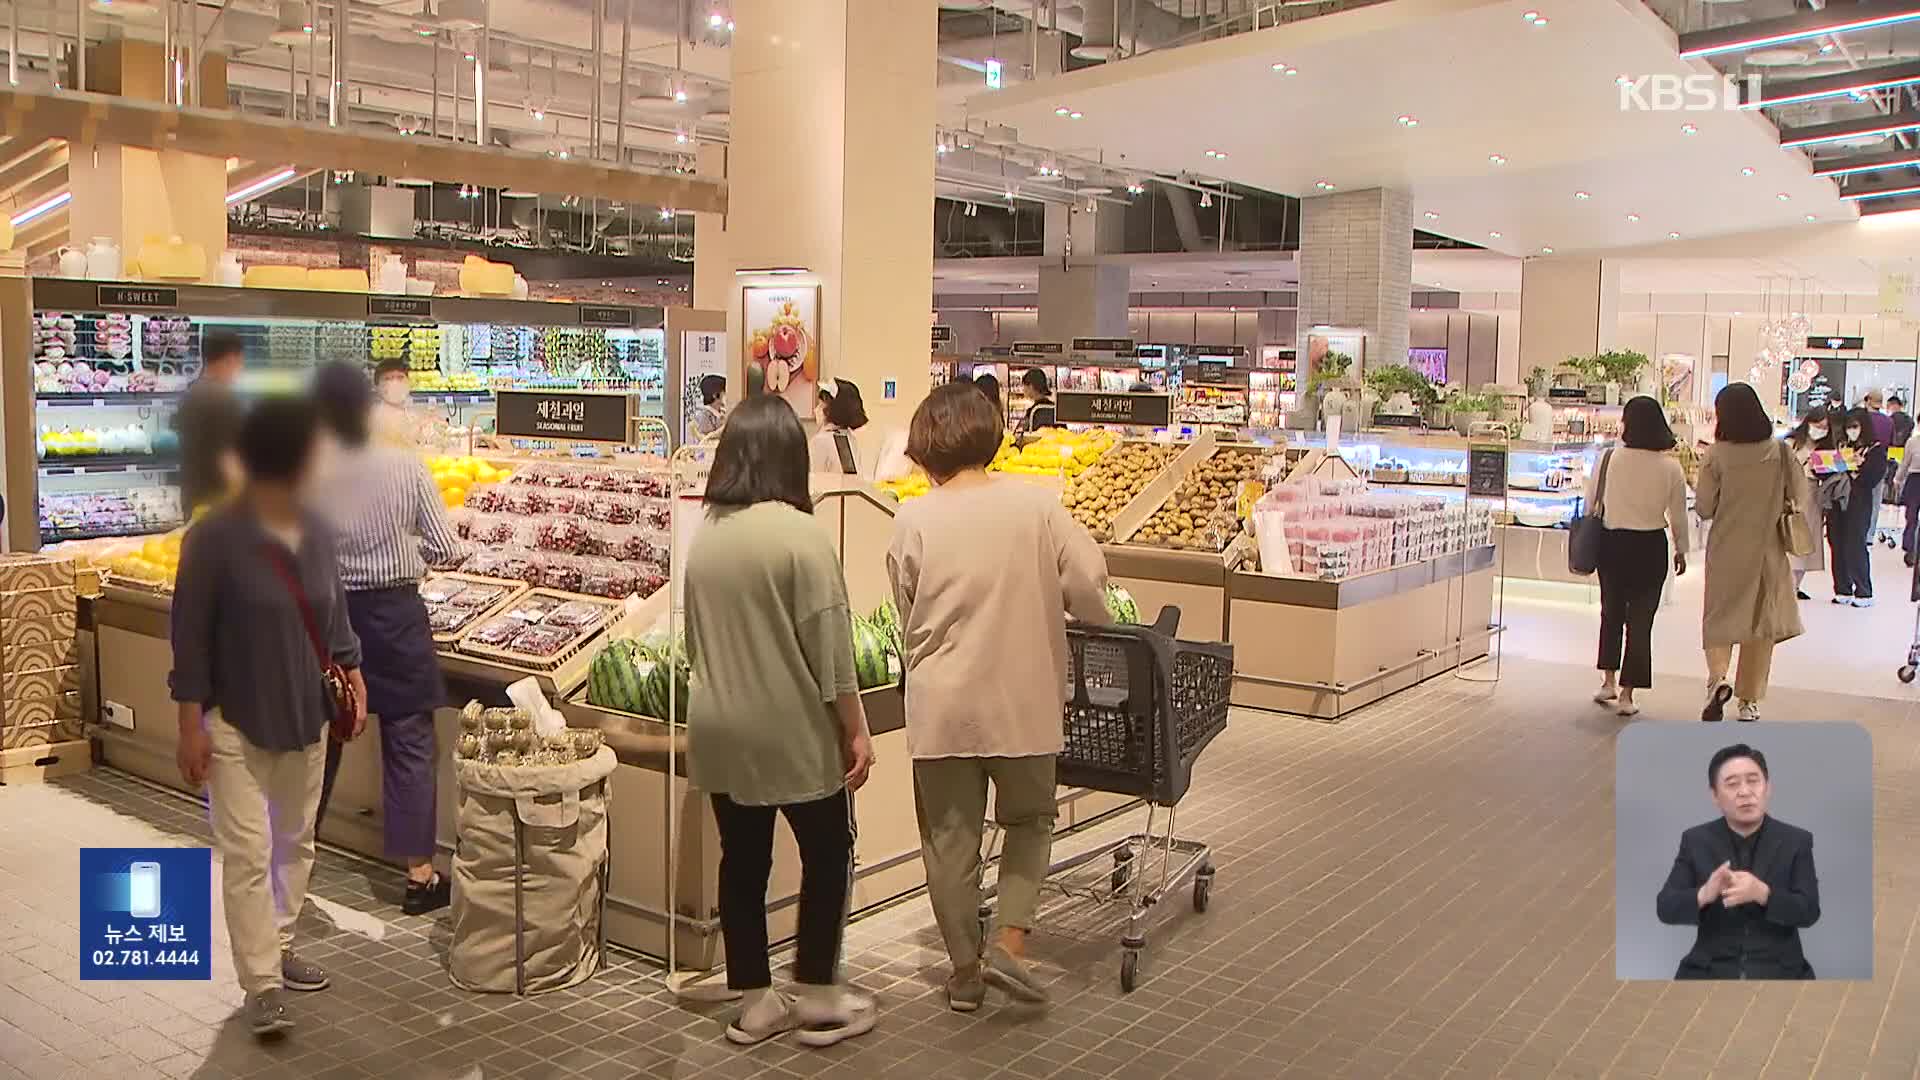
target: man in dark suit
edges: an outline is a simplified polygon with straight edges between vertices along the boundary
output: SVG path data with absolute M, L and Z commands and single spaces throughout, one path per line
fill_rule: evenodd
M 1811 833 L 1767 816 L 1770 773 L 1763 753 L 1744 744 L 1735 744 L 1715 752 L 1708 767 L 1709 790 L 1723 817 L 1685 830 L 1670 875 L 1657 897 L 1657 915 L 1664 924 L 1698 926 L 1695 944 L 1679 964 L 1675 979 L 1811 979 L 1816 977 L 1802 950 L 1798 931 L 1816 924 L 1820 912 Z

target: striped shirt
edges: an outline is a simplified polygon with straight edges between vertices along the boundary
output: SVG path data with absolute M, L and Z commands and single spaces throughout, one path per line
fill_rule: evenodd
M 355 449 L 341 454 L 321 485 L 322 505 L 335 524 L 335 543 L 342 582 L 349 593 L 418 584 L 430 566 L 452 565 L 465 550 L 451 525 L 438 490 L 424 462 L 410 451 L 384 447 Z

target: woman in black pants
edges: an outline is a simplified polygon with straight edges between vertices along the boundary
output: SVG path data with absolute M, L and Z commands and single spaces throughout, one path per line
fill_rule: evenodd
M 1874 510 L 1879 501 L 1888 470 L 1887 447 L 1875 439 L 1868 410 L 1857 407 L 1846 414 L 1841 424 L 1841 446 L 1856 451 L 1860 462 L 1850 474 L 1846 506 L 1837 511 L 1828 524 L 1834 589 L 1833 603 L 1865 608 L 1874 605 L 1870 560 L 1871 534 Z
M 1605 452 L 1595 476 L 1589 479 L 1587 501 L 1605 526 L 1597 570 L 1601 594 L 1601 622 L 1597 664 L 1604 682 L 1593 698 L 1599 704 L 1614 706 L 1619 716 L 1631 717 L 1640 711 L 1634 692 L 1652 686 L 1651 633 L 1669 567 L 1668 536 L 1672 537 L 1671 564 L 1676 575 L 1684 573 L 1690 544 L 1685 476 L 1677 460 L 1668 453 L 1676 443 L 1659 402 L 1642 395 L 1627 402 L 1619 447 Z

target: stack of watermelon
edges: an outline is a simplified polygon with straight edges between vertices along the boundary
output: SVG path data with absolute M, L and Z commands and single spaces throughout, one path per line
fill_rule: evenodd
M 889 600 L 868 616 L 855 616 L 853 620 L 853 648 L 860 689 L 866 690 L 898 682 L 904 663 L 898 615 L 894 605 Z
M 589 670 L 588 697 L 589 704 L 655 718 L 667 718 L 670 711 L 675 722 L 685 723 L 690 692 L 689 681 L 690 671 L 683 640 L 652 634 L 645 639 L 617 639 L 608 644 L 594 660 Z
M 1124 624 L 1137 624 L 1141 622 L 1136 601 L 1124 587 L 1111 583 L 1106 587 L 1105 600 L 1107 609 L 1114 622 Z

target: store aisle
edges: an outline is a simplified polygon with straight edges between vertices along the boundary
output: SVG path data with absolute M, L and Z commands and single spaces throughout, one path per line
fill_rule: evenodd
M 1915 606 L 1908 601 L 1912 577 L 1897 551 L 1876 545 L 1872 558 L 1878 603 L 1868 609 L 1832 605 L 1831 577 L 1823 571 L 1809 575 L 1805 584 L 1811 599 L 1800 604 L 1806 635 L 1782 646 L 1774 655 L 1773 686 L 1850 693 L 1920 702 L 1920 684 L 1902 685 L 1895 676 L 1915 631 Z M 1511 581 L 1506 602 L 1508 657 L 1592 666 L 1598 626 L 1598 593 L 1596 587 Z M 1670 584 L 1668 597 L 1656 619 L 1654 660 L 1656 689 L 1641 703 L 1649 713 L 1673 720 L 1697 715 L 1707 669 L 1699 647 L 1704 579 L 1697 556 L 1687 575 Z M 1598 674 L 1578 686 L 1583 695 L 1598 685 Z M 1797 719 L 1770 705 L 1767 715 L 1776 719 Z
M 627 960 L 586 987 L 524 1002 L 454 991 L 443 976 L 444 920 L 401 920 L 371 899 L 362 865 L 326 854 L 315 871 L 316 894 L 353 912 L 338 930 L 310 911 L 308 956 L 331 970 L 334 989 L 294 999 L 301 1027 L 284 1045 L 261 1048 L 228 1018 L 238 995 L 226 970 L 211 984 L 82 984 L 75 979 L 77 847 L 205 838 L 194 806 L 106 772 L 44 786 L 0 788 L 0 1078 L 121 1076 L 318 1078 L 701 1077 L 1099 1078 L 1574 1077 L 1912 1078 L 1920 1061 L 1920 957 L 1908 956 L 1920 924 L 1920 853 L 1911 842 L 1920 796 L 1907 782 L 1920 758 L 1920 717 L 1908 702 L 1786 689 L 1779 710 L 1864 723 L 1876 739 L 1877 980 L 1869 984 L 1618 984 L 1612 976 L 1612 742 L 1623 724 L 1567 690 L 1585 684 L 1581 666 L 1509 658 L 1497 687 L 1443 678 L 1333 725 L 1243 713 L 1207 755 L 1180 819 L 1182 832 L 1215 843 L 1219 875 L 1207 915 L 1173 902 L 1154 931 L 1143 987 L 1121 997 L 1111 920 L 1057 904 L 1042 919 L 1070 930 L 1037 939 L 1059 1004 L 1038 1017 L 995 1006 L 968 1018 L 944 1010 L 938 945 L 923 901 L 857 924 L 847 947 L 853 979 L 882 996 L 882 1024 L 872 1035 L 824 1052 L 776 1044 L 745 1051 L 724 1043 L 718 1017 L 673 1006 L 649 966 Z

